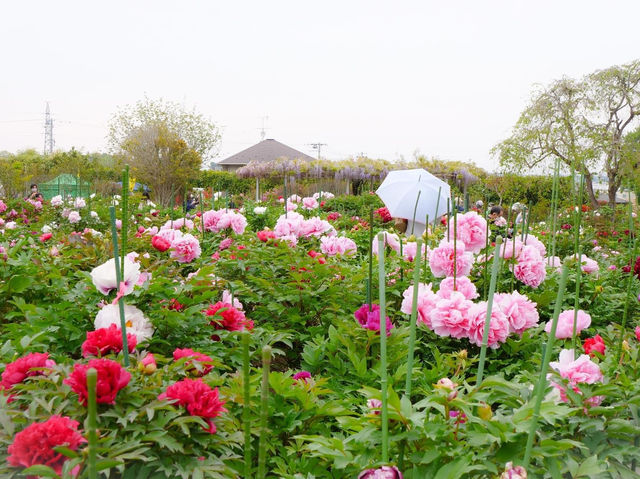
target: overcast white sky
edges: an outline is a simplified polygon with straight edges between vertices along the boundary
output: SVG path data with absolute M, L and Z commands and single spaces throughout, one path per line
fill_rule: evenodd
M 323 156 L 336 160 L 363 153 L 371 157 L 393 160 L 403 155 L 410 158 L 415 150 L 444 159 L 471 160 L 488 169 L 495 169 L 488 150 L 508 134 L 536 83 L 545 83 L 564 75 L 575 76 L 640 57 L 639 1 L 592 0 L 390 1 L 228 1 L 204 0 L 0 1 L 0 150 L 42 149 L 45 101 L 49 101 L 55 121 L 54 134 L 57 148 L 77 148 L 89 151 L 105 149 L 106 125 L 118 106 L 137 102 L 146 95 L 182 102 L 202 112 L 223 128 L 220 160 L 259 141 L 262 116 L 269 115 L 267 136 L 314 155 L 309 143 L 324 142 Z

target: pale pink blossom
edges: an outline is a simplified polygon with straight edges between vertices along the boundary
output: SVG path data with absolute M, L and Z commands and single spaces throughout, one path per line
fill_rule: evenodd
M 533 246 L 524 245 L 517 260 L 517 264 L 513 268 L 513 273 L 518 280 L 531 287 L 536 288 L 543 282 L 546 277 L 546 270 L 544 258 L 540 254 L 538 250 Z
M 478 297 L 477 288 L 469 278 L 465 276 L 460 276 L 456 278 L 456 286 L 455 291 L 462 293 L 466 299 L 472 300 Z M 440 298 L 449 298 L 454 291 L 454 282 L 453 277 L 448 277 L 441 281 L 437 294 Z
M 286 210 L 289 212 L 297 210 L 298 206 L 298 204 L 288 201 L 287 200 Z
M 335 229 L 329 222 L 318 217 L 314 217 L 307 220 L 303 221 L 300 227 L 299 232 L 299 236 L 304 237 L 317 236 L 321 236 L 325 234 L 329 236 L 332 236 L 336 234 Z
M 454 264 L 454 242 L 443 239 L 438 247 L 431 252 L 429 256 L 429 263 L 431 270 L 435 277 L 453 276 L 455 268 L 456 275 L 465 276 L 469 275 L 473 262 L 473 256 L 470 252 L 466 252 L 464 243 L 458 242 L 456 246 L 455 259 Z
M 507 239 L 500 248 L 501 256 L 503 259 L 508 260 L 515 256 L 516 259 L 520 254 L 524 245 L 523 244 L 519 237 L 516 237 L 515 240 Z
M 329 192 L 321 191 L 313 194 L 313 198 L 317 200 L 319 199 L 323 199 L 323 200 L 327 199 L 331 199 L 335 197 L 334 193 Z
M 238 300 L 236 296 L 233 297 L 233 303 L 231 299 L 232 297 L 230 291 L 226 290 L 224 290 L 222 296 L 222 301 L 223 303 L 232 304 L 234 308 L 239 310 L 242 311 L 243 307 L 242 303 Z
M 472 306 L 468 313 L 469 323 L 467 336 L 470 342 L 478 346 L 482 346 L 484 332 L 487 315 L 487 302 L 483 301 Z M 486 345 L 493 349 L 499 348 L 500 344 L 505 342 L 509 334 L 510 329 L 510 325 L 508 320 L 504 313 L 499 308 L 493 307 L 489 324 L 489 333 Z
M 199 242 L 197 238 L 190 234 L 184 234 L 183 236 L 173 240 L 171 244 L 171 257 L 182 263 L 188 263 L 199 257 L 201 253 L 201 250 Z
M 180 218 L 173 220 L 168 220 L 162 227 L 162 229 L 172 228 L 177 230 L 184 227 L 188 230 L 192 230 L 194 227 L 193 221 L 186 218 Z
M 61 206 L 65 203 L 64 202 L 61 195 L 57 195 L 53 197 L 52 196 L 51 202 L 50 200 L 51 205 L 55 207 Z
M 320 206 L 318 202 L 315 198 L 311 197 L 306 197 L 302 199 L 302 201 L 303 209 L 310 210 L 316 209 Z
M 431 283 L 427 284 L 423 283 L 419 283 L 418 291 L 417 314 L 417 322 L 425 325 L 430 329 L 432 327 L 430 315 L 432 310 L 435 308 L 437 302 L 440 298 L 433 292 Z M 412 310 L 414 286 L 410 285 L 403 293 L 403 300 L 401 306 L 401 312 L 407 314 L 411 314 Z
M 285 215 L 281 215 L 278 219 L 275 226 L 274 231 L 277 237 L 281 237 L 288 236 L 292 235 L 297 237 L 299 234 L 300 228 L 305 218 L 299 213 L 292 212 Z
M 547 253 L 546 248 L 543 242 L 540 241 L 537 237 L 532 234 L 527 234 L 526 236 L 525 234 L 525 239 L 524 244 L 527 245 L 535 247 L 538 251 L 543 258 Z
M 324 236 L 320 239 L 321 245 L 321 252 L 329 256 L 344 255 L 354 255 L 357 251 L 357 246 L 355 242 L 349 238 L 342 236 Z
M 381 413 L 382 401 L 378 399 L 369 399 L 367 402 L 367 406 L 373 414 L 378 415 L 382 414 Z
M 71 211 L 68 216 L 68 221 L 72 224 L 78 223 L 81 219 L 81 218 L 80 214 L 76 211 Z
M 408 262 L 413 262 L 416 256 L 417 252 L 417 242 L 408 242 L 403 245 L 403 256 Z M 421 249 L 421 256 L 424 256 L 425 252 L 425 246 L 426 245 L 422 244 Z
M 449 298 L 442 298 L 437 301 L 435 307 L 431 312 L 431 326 L 435 333 L 441 336 L 450 336 L 454 338 L 462 338 L 467 336 L 469 328 L 469 310 L 473 307 L 473 303 L 465 298 L 464 295 L 458 292 L 453 292 Z
M 577 384 L 592 384 L 602 382 L 603 375 L 598 365 L 592 361 L 589 355 L 584 354 L 575 359 L 575 354 L 573 349 L 561 350 L 558 362 L 550 362 L 549 366 L 560 374 L 561 377 L 568 380 L 570 386 L 577 393 L 582 394 Z M 552 386 L 559 390 L 562 402 L 567 402 L 566 392 L 564 386 L 551 381 Z M 587 402 L 592 405 L 599 405 L 603 399 L 602 395 L 587 399 Z M 553 376 L 550 373 L 546 378 L 550 380 Z
M 539 315 L 536 307 L 536 303 L 530 300 L 527 296 L 515 291 L 511 293 L 497 293 L 494 297 L 494 308 L 497 307 L 504 313 L 509 322 L 510 332 L 522 335 L 524 331 L 537 325 L 539 320 Z
M 92 280 L 98 291 L 105 295 L 109 294 L 110 291 L 115 290 L 120 291 L 120 286 L 116 279 L 115 260 L 112 258 L 93 269 L 90 274 Z M 126 296 L 132 292 L 140 277 L 140 264 L 133 262 L 125 256 L 124 263 L 124 267 L 121 272 L 124 285 L 124 290 L 123 292 Z
M 507 225 L 507 222 L 505 218 L 501 216 L 494 221 L 494 225 L 497 227 L 503 227 Z
M 294 203 L 298 203 L 302 201 L 302 199 L 299 195 L 295 194 L 288 196 L 290 197 L 286 200 Z
M 470 211 L 464 214 L 460 214 L 456 215 L 456 237 L 459 242 L 463 242 L 467 250 L 473 253 L 477 253 L 485 247 L 486 243 L 486 236 L 487 224 L 486 220 L 474 211 Z M 449 240 L 452 241 L 454 237 L 454 226 L 452 223 L 449 230 Z
M 575 310 L 571 309 L 563 311 L 559 316 L 556 331 L 556 338 L 561 339 L 573 338 L 573 329 Z M 578 310 L 576 328 L 576 335 L 579 335 L 582 330 L 588 328 L 591 323 L 591 316 L 582 310 Z M 546 323 L 545 330 L 547 333 L 551 333 L 552 319 Z
M 383 232 L 384 244 L 390 246 L 396 253 L 400 253 L 400 239 L 398 235 L 394 233 L 390 233 L 386 232 Z M 372 253 L 377 256 L 378 254 L 378 237 L 376 236 L 373 241 L 372 246 Z

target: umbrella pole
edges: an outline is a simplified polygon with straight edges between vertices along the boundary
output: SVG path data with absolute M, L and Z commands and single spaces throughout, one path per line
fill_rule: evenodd
M 450 227 L 450 220 L 449 222 L 450 214 L 450 199 L 448 196 L 447 201 L 447 239 L 449 239 Z
M 438 197 L 437 197 L 435 213 L 434 218 L 434 226 L 437 225 L 439 208 L 440 198 L 442 187 L 440 186 L 438 190 Z

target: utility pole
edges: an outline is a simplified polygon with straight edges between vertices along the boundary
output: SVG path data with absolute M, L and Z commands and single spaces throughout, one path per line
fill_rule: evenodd
M 318 154 L 318 160 L 322 159 L 321 158 L 321 149 L 323 146 L 327 146 L 327 144 L 324 144 L 319 142 L 317 143 L 313 143 L 309 145 L 314 149 L 317 150 Z
M 50 111 L 49 103 L 47 101 L 46 105 L 45 116 L 45 121 L 44 128 L 45 126 L 44 137 L 44 147 L 43 151 L 44 155 L 52 154 L 55 142 L 53 136 L 53 120 L 51 116 Z
M 261 134 L 260 132 L 261 141 L 264 141 L 266 136 L 266 131 L 268 128 L 267 129 L 266 124 L 267 122 L 269 117 L 267 116 L 263 116 L 261 117 L 262 123 L 262 127 L 260 130 Z

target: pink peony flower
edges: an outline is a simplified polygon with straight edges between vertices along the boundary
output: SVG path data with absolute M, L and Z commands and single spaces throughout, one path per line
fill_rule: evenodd
M 151 353 L 147 353 L 143 359 L 142 359 L 138 365 L 138 367 L 143 373 L 148 375 L 154 373 L 157 369 L 157 364 L 154 355 Z
M 316 236 L 319 237 L 325 234 L 329 236 L 332 236 L 336 234 L 335 230 L 331 224 L 328 221 L 320 219 L 319 217 L 314 217 L 307 220 L 303 221 L 300 227 L 299 232 L 299 236 L 304 237 Z
M 403 247 L 403 256 L 408 262 L 413 262 L 417 254 L 417 242 L 407 242 Z M 426 245 L 422 244 L 421 249 L 421 255 L 423 256 L 425 253 L 425 246 Z
M 524 244 L 526 245 L 535 247 L 538 251 L 543 258 L 545 256 L 547 252 L 544 243 L 540 241 L 537 237 L 531 234 L 527 234 L 529 235 L 525 235 L 525 240 Z
M 71 211 L 68 216 L 67 218 L 70 223 L 73 224 L 78 223 L 81 219 L 81 218 L 80 214 L 76 211 Z
M 446 240 L 442 240 L 439 246 L 432 251 L 429 256 L 429 263 L 431 270 L 435 277 L 454 276 L 454 243 Z M 466 276 L 470 273 L 473 262 L 473 258 L 472 253 L 466 252 L 464 243 L 458 242 L 456 252 L 455 267 L 457 276 Z
M 233 297 L 233 303 L 231 294 L 228 290 L 224 290 L 222 296 L 222 302 L 224 303 L 233 304 L 233 307 L 240 311 L 244 310 L 243 309 L 243 306 L 241 302 L 236 298 L 238 297 Z
M 367 401 L 367 406 L 373 414 L 377 415 L 381 415 L 382 401 L 378 399 L 370 399 L 368 400 Z
M 590 274 L 594 273 L 599 271 L 599 267 L 598 263 L 594 260 L 589 258 L 585 255 L 581 255 L 580 259 L 581 263 L 581 269 L 583 273 Z M 574 255 L 573 258 L 577 258 Z
M 420 283 L 418 291 L 417 318 L 417 322 L 425 324 L 427 327 L 432 328 L 430 315 L 436 304 L 439 298 L 432 290 L 432 285 L 428 284 Z M 410 285 L 403 293 L 403 299 L 401 307 L 401 312 L 408 314 L 412 313 L 413 296 L 414 286 Z
M 509 321 L 505 315 L 499 308 L 493 307 L 489 324 L 489 332 L 487 344 L 490 348 L 495 349 L 499 347 L 501 343 L 504 343 L 509 335 L 510 327 Z M 478 346 L 482 346 L 483 337 L 485 326 L 487 311 L 487 302 L 482 301 L 472 306 L 468 312 L 469 322 L 468 337 L 470 342 Z
M 363 328 L 380 332 L 380 306 L 376 304 L 371 305 L 371 310 L 369 304 L 364 304 L 354 313 L 354 317 Z M 392 327 L 394 327 L 387 315 L 386 318 L 386 332 L 387 336 L 390 336 Z
M 400 240 L 397 234 L 393 233 L 384 232 L 384 242 L 385 246 L 388 246 L 397 253 L 400 254 Z M 378 248 L 379 242 L 377 237 L 375 237 L 372 244 L 372 251 L 374 255 L 378 256 Z
M 589 338 L 585 340 L 583 346 L 585 353 L 594 358 L 596 351 L 602 355 L 604 355 L 606 350 L 606 346 L 602 337 L 598 333 L 595 337 Z
M 499 479 L 527 479 L 527 473 L 525 468 L 521 466 L 514 466 L 512 462 L 507 462 L 505 466 L 505 471 L 500 475 Z
M 591 360 L 589 356 L 585 354 L 581 355 L 578 359 L 574 359 L 574 349 L 560 351 L 559 362 L 550 362 L 549 366 L 560 374 L 561 377 L 568 380 L 570 386 L 576 392 L 581 394 L 578 384 L 582 383 L 587 384 L 593 384 L 598 382 L 602 382 L 603 376 L 599 366 Z M 551 381 L 551 385 L 558 389 L 561 397 L 561 401 L 566 402 L 568 400 L 564 386 Z M 603 399 L 603 397 L 596 396 L 587 400 L 587 404 L 598 405 Z M 551 379 L 553 375 L 549 374 L 546 379 Z
M 531 287 L 536 288 L 543 282 L 546 276 L 546 271 L 544 258 L 540 254 L 538 250 L 533 246 L 524 246 L 517 260 L 517 264 L 512 268 L 516 279 Z
M 511 293 L 497 293 L 494 297 L 494 308 L 497 307 L 504 313 L 509 323 L 511 333 L 522 334 L 525 330 L 537 325 L 539 320 L 539 315 L 536 308 L 536 303 L 531 301 L 527 296 L 515 291 Z
M 503 259 L 508 260 L 513 257 L 517 258 L 520 254 L 524 245 L 523 244 L 519 237 L 516 237 L 515 240 L 507 239 L 503 244 L 500 249 L 501 255 Z
M 219 250 L 223 251 L 224 250 L 228 249 L 233 243 L 233 239 L 231 238 L 226 238 L 220 242 L 219 246 Z
M 10 390 L 16 384 L 20 383 L 29 377 L 46 374 L 47 370 L 56 365 L 54 361 L 50 359 L 48 353 L 31 353 L 21 357 L 14 361 L 7 364 L 1 376 L 0 386 L 0 390 Z
M 467 250 L 473 253 L 477 253 L 485 247 L 486 241 L 486 233 L 487 225 L 486 220 L 479 215 L 474 211 L 470 211 L 464 214 L 460 214 L 456 215 L 456 235 L 458 242 L 463 242 Z M 452 241 L 454 237 L 454 228 L 451 224 L 449 232 L 449 240 Z
M 575 310 L 572 309 L 563 311 L 559 316 L 556 331 L 556 338 L 559 339 L 573 338 L 573 327 Z M 581 331 L 589 327 L 591 323 L 591 318 L 589 314 L 581 310 L 578 309 L 576 334 L 580 334 Z M 545 330 L 547 333 L 551 333 L 552 319 L 546 323 Z
M 86 338 L 81 347 L 83 357 L 95 356 L 99 357 L 109 353 L 118 354 L 123 348 L 123 339 L 121 330 L 116 324 L 110 324 L 109 327 L 96 329 L 95 331 L 90 331 L 86 333 Z M 127 333 L 128 352 L 133 353 L 137 343 L 137 339 L 135 335 Z
M 357 479 L 403 479 L 403 475 L 397 467 L 393 466 L 383 466 L 376 469 L 368 469 L 363 471 L 359 474 Z
M 465 276 L 460 276 L 456 278 L 456 291 L 462 293 L 466 299 L 472 300 L 478 297 L 477 288 L 469 278 Z M 453 277 L 448 277 L 441 281 L 437 295 L 441 298 L 449 298 L 454 291 L 453 285 L 454 285 Z
M 436 302 L 436 306 L 431 312 L 431 325 L 434 332 L 440 336 L 450 336 L 454 338 L 461 338 L 466 337 L 469 329 L 469 312 L 474 303 L 465 298 L 463 294 L 458 292 L 452 292 L 449 298 L 441 298 Z
M 192 365 L 193 361 L 187 361 L 184 363 L 190 373 L 195 376 L 202 376 L 208 374 L 213 368 L 214 362 L 212 358 L 204 354 L 188 348 L 182 349 L 178 348 L 173 351 L 173 358 L 175 362 L 182 358 L 192 358 L 192 360 L 197 361 L 199 366 L 202 366 L 199 369 L 195 366 Z
M 171 253 L 171 257 L 182 263 L 189 263 L 200 256 L 201 252 L 200 244 L 197 238 L 190 234 L 184 234 L 183 236 L 174 240 L 171 245 L 172 252 Z
M 193 221 L 186 218 L 177 218 L 179 219 L 169 220 L 163 225 L 161 229 L 174 229 L 178 230 L 184 227 L 188 230 L 192 230 L 194 227 Z
M 303 209 L 310 210 L 317 209 L 319 205 L 318 201 L 315 198 L 311 197 L 306 197 L 302 199 L 302 201 Z
M 349 238 L 342 236 L 324 236 L 320 239 L 321 245 L 321 252 L 329 256 L 344 255 L 354 255 L 357 250 L 357 246 L 355 242 Z
M 286 215 L 281 215 L 278 219 L 274 228 L 274 232 L 277 237 L 292 236 L 299 236 L 299 232 L 302 224 L 305 218 L 300 214 L 291 212 Z
M 312 378 L 312 375 L 307 371 L 300 371 L 292 376 L 292 379 L 297 382 L 297 381 L 301 381 L 305 383 L 309 382 L 307 380 Z

